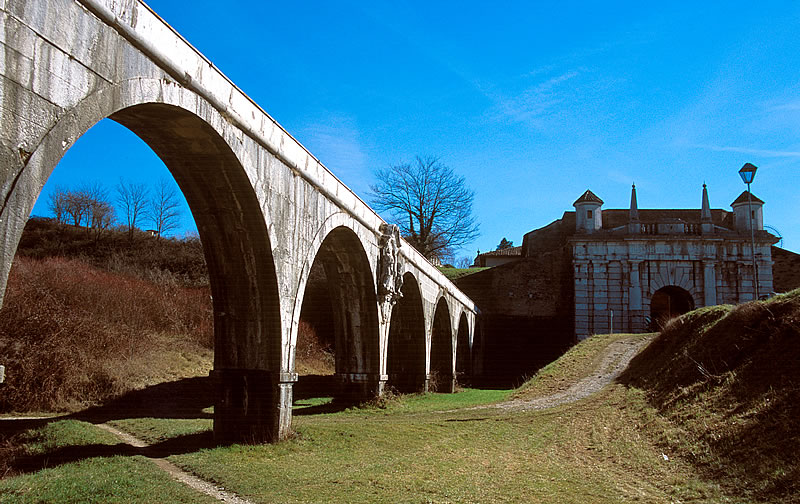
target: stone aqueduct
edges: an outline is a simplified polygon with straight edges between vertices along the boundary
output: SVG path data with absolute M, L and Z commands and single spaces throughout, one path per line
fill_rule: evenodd
M 4 293 L 8 274 L 25 222 L 47 178 L 66 151 L 92 126 L 106 117 L 122 124 L 142 138 L 166 164 L 188 201 L 202 240 L 211 280 L 215 332 L 214 375 L 216 379 L 214 430 L 219 441 L 282 439 L 291 429 L 292 386 L 295 381 L 295 343 L 304 290 L 313 263 L 321 261 L 328 279 L 337 346 L 336 371 L 349 393 L 367 396 L 381 393 L 386 383 L 420 388 L 434 372 L 448 387 L 460 365 L 468 359 L 476 322 L 476 306 L 388 226 L 360 199 L 184 39 L 139 0 L 0 0 L 0 83 L 2 203 L 0 210 L 0 293 Z

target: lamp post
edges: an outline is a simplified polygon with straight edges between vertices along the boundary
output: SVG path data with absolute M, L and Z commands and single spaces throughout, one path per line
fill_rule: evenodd
M 751 250 L 754 278 L 754 287 L 755 299 L 759 300 L 759 287 L 758 272 L 756 262 L 752 207 L 750 185 L 753 180 L 757 170 L 757 167 L 750 163 L 747 163 L 738 171 L 742 179 L 747 186 L 748 200 L 748 206 L 749 224 L 751 235 Z

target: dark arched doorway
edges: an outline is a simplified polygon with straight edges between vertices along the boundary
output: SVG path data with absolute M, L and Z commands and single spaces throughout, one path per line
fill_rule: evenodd
M 440 298 L 436 308 L 432 327 L 430 359 L 430 383 L 432 391 L 449 393 L 454 391 L 454 380 L 453 343 L 450 312 L 448 305 L 444 298 Z
M 425 370 L 425 329 L 422 299 L 416 279 L 410 272 L 403 275 L 402 296 L 393 307 L 388 340 L 387 363 L 388 384 L 399 392 L 406 393 L 418 392 L 424 388 L 426 375 Z
M 654 329 L 660 330 L 670 320 L 694 309 L 694 301 L 690 293 L 684 289 L 676 286 L 671 285 L 662 288 L 656 291 L 653 295 L 650 302 L 651 318 L 651 323 Z

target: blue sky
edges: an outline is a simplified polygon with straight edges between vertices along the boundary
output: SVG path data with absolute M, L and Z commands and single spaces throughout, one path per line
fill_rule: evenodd
M 472 257 L 477 250 L 493 250 L 504 236 L 520 245 L 524 233 L 558 219 L 588 187 L 605 201 L 604 208 L 627 208 L 631 183 L 636 183 L 640 208 L 700 208 L 702 184 L 707 182 L 712 208 L 726 208 L 746 188 L 736 172 L 747 161 L 759 167 L 752 189 L 764 202 L 765 224 L 781 231 L 786 249 L 800 251 L 797 202 L 800 177 L 800 2 L 500 2 L 274 2 L 153 0 L 148 4 L 323 162 L 336 175 L 366 200 L 374 169 L 409 160 L 416 155 L 435 155 L 463 176 L 475 192 L 474 210 L 481 225 L 481 237 L 458 254 Z M 122 127 L 107 121 L 90 131 L 72 148 L 52 176 L 48 187 L 100 180 L 112 186 L 121 176 L 134 180 L 156 179 L 169 174 L 151 152 Z M 41 197 L 33 214 L 46 214 L 45 197 Z

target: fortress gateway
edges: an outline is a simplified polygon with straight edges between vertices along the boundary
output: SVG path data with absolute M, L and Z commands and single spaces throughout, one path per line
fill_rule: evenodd
M 703 185 L 701 210 L 669 210 L 638 209 L 635 185 L 632 189 L 630 209 L 626 210 L 602 210 L 603 201 L 588 190 L 574 203 L 574 234 L 567 240 L 572 254 L 574 286 L 575 336 L 582 339 L 592 334 L 610 332 L 613 311 L 614 331 L 640 332 L 697 307 L 746 301 L 773 291 L 771 246 L 778 239 L 763 229 L 763 201 L 754 196 L 749 204 L 746 191 L 731 203 L 733 211 L 710 209 L 707 188 Z M 536 230 L 525 236 L 530 252 L 536 251 Z M 754 229 L 755 261 L 752 254 L 750 222 Z M 551 225 L 567 225 L 565 217 Z
M 763 229 L 763 201 L 753 195 L 750 205 L 745 191 L 731 203 L 732 211 L 710 208 L 707 189 L 704 184 L 700 209 L 639 209 L 634 185 L 628 209 L 603 209 L 603 201 L 589 189 L 573 203 L 575 210 L 565 212 L 560 219 L 526 234 L 521 247 L 479 254 L 475 265 L 497 267 L 464 277 L 456 282 L 477 304 L 481 311 L 481 336 L 473 349 L 486 374 L 517 375 L 527 373 L 550 361 L 576 341 L 594 334 L 613 332 L 643 332 L 656 328 L 670 318 L 702 306 L 748 301 L 773 292 L 773 272 L 772 245 L 779 239 Z M 755 261 L 751 244 L 751 216 L 755 246 Z M 502 368 L 490 369 L 495 361 L 503 361 Z

